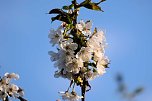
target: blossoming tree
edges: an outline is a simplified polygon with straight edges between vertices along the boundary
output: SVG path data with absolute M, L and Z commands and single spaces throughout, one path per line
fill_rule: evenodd
M 72 0 L 70 5 L 63 6 L 62 9 L 57 8 L 49 11 L 49 14 L 57 14 L 56 16 L 51 18 L 52 22 L 56 20 L 58 20 L 62 22 L 60 26 L 55 30 L 51 29 L 48 37 L 50 38 L 50 42 L 52 45 L 57 47 L 56 51 L 49 51 L 50 58 L 54 63 L 54 67 L 58 68 L 57 69 L 54 75 L 56 78 L 61 77 L 70 80 L 70 82 L 69 86 L 67 90 L 63 92 L 59 92 L 61 95 L 63 100 L 71 101 L 75 101 L 81 99 L 85 101 L 85 93 L 91 89 L 91 87 L 88 80 L 92 80 L 97 77 L 104 74 L 105 72 L 106 67 L 107 69 L 109 63 L 109 59 L 105 56 L 105 50 L 106 42 L 105 36 L 103 31 L 96 28 L 95 27 L 93 32 L 91 31 L 92 23 L 90 20 L 86 21 L 82 20 L 78 22 L 77 19 L 79 12 L 82 7 L 84 7 L 88 9 L 99 11 L 104 11 L 100 8 L 99 4 L 105 1 L 106 0 L 100 0 L 100 1 L 96 3 L 91 0 L 85 0 L 79 4 L 76 0 Z M 81 96 L 77 95 L 77 94 L 74 89 L 75 86 L 80 86 L 82 95 Z

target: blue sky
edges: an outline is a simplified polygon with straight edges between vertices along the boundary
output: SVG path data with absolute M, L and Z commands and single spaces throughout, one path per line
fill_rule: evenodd
M 14 82 L 24 88 L 25 92 L 25 97 L 30 101 L 54 101 L 59 98 L 58 91 L 64 91 L 68 86 L 69 81 L 65 79 L 55 79 L 53 76 L 55 70 L 52 63 L 49 59 L 48 51 L 53 49 L 49 43 L 48 34 L 50 28 L 55 28 L 59 25 L 58 21 L 51 24 L 50 20 L 51 16 L 46 14 L 49 10 L 53 8 L 60 7 L 65 4 L 69 4 L 68 0 L 0 0 L 0 68 L 0 75 L 2 75 L 6 72 L 14 72 L 20 74 L 20 80 Z M 150 0 L 107 0 L 105 3 L 101 4 L 102 7 L 105 12 L 96 12 L 84 9 L 80 13 L 79 19 L 89 20 L 93 20 L 93 27 L 97 27 L 105 30 L 108 44 L 107 48 L 106 53 L 109 57 L 111 61 L 110 68 L 108 69 L 106 74 L 101 77 L 91 81 L 92 89 L 91 91 L 87 93 L 87 97 L 86 101 L 116 101 L 121 100 L 119 96 L 116 92 L 116 85 L 114 77 L 117 72 L 121 72 L 124 76 L 126 82 L 129 87 L 130 91 L 139 86 L 145 86 L 145 92 L 138 97 L 137 96 L 137 101 L 151 101 L 152 97 L 152 66 L 152 61 L 151 63 L 152 55 L 152 27 L 152 5 L 151 7 L 152 1 Z

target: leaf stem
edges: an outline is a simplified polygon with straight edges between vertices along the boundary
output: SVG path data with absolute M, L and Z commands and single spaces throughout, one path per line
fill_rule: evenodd
M 71 80 L 70 84 L 67 90 L 68 92 L 71 87 L 73 83 L 73 80 Z
M 72 91 L 74 91 L 75 86 L 75 82 L 73 85 Z

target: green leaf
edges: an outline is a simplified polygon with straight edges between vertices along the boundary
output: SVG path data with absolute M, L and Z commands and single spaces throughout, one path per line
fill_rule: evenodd
M 80 3 L 79 7 L 84 7 L 88 9 L 100 11 L 104 12 L 103 11 L 100 6 L 98 6 L 100 3 L 105 1 L 107 0 L 100 0 L 99 2 L 95 3 L 90 1 L 92 0 L 85 0 L 84 2 Z
M 65 10 L 69 10 L 70 9 L 69 6 L 63 6 L 62 8 Z
M 81 7 L 90 3 L 92 1 L 90 0 L 86 0 L 82 2 L 82 4 L 81 2 L 79 6 Z
M 97 72 L 97 70 L 93 68 L 93 72 Z
M 54 17 L 51 18 L 52 22 L 56 20 L 62 21 L 68 23 L 66 24 L 71 24 L 72 22 L 71 18 L 67 15 L 66 16 L 62 15 L 56 15 L 58 16 Z
M 66 10 L 73 9 L 71 8 L 75 5 L 73 4 L 72 4 L 68 6 L 63 6 L 62 9 Z
M 72 9 L 74 6 L 74 4 L 71 4 L 69 7 L 69 9 Z
M 65 12 L 61 9 L 57 9 L 59 8 L 50 10 L 48 14 L 58 14 L 62 15 L 66 15 L 69 14 Z
M 100 11 L 104 12 L 103 11 L 100 6 L 97 5 L 99 4 L 94 3 L 91 3 L 84 5 L 84 7 L 90 9 Z

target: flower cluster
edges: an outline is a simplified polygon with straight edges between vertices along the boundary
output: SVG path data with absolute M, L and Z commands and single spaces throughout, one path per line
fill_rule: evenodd
M 61 95 L 63 100 L 74 101 L 76 101 L 82 98 L 83 98 L 83 96 L 79 96 L 75 93 L 77 92 L 72 91 L 70 94 L 67 90 L 66 92 L 59 92 Z
M 10 82 L 12 78 L 13 79 L 18 80 L 19 79 L 19 75 L 14 73 L 5 73 L 5 75 L 1 78 L 0 79 L 0 100 L 5 101 L 9 101 L 10 96 L 11 98 L 15 98 L 16 100 L 16 98 L 22 101 L 27 101 L 23 98 L 21 97 L 25 94 L 24 93 L 23 89 L 14 84 Z
M 68 25 L 69 24 L 62 23 L 57 30 L 55 30 L 51 29 L 48 37 L 50 38 L 50 42 L 53 46 L 57 46 L 57 50 L 55 51 L 49 51 L 50 58 L 54 63 L 54 67 L 58 68 L 54 75 L 57 79 L 59 77 L 66 78 L 72 81 L 78 85 L 82 86 L 85 81 L 91 80 L 99 76 L 99 75 L 103 75 L 106 71 L 105 72 L 105 68 L 107 68 L 109 63 L 109 59 L 105 56 L 105 50 L 104 50 L 106 45 L 104 33 L 102 30 L 97 30 L 97 28 L 96 27 L 92 33 L 91 31 L 92 23 L 93 22 L 89 21 L 84 22 L 82 19 L 74 28 Z M 67 96 L 62 98 L 67 100 L 70 98 L 69 97 L 71 93 L 66 92 L 61 96 Z M 90 84 L 86 84 L 87 87 Z M 69 100 L 70 101 L 76 101 L 74 100 Z M 79 96 L 77 99 L 80 98 Z
M 60 77 L 67 78 L 71 80 L 75 79 L 75 75 L 77 74 L 85 76 L 88 79 L 93 79 L 99 75 L 101 75 L 105 73 L 105 69 L 107 66 L 109 62 L 108 58 L 104 55 L 105 51 L 104 53 L 105 44 L 106 46 L 104 32 L 101 30 L 94 29 L 96 30 L 92 33 L 90 31 L 92 23 L 90 21 L 84 22 L 83 20 L 78 23 L 76 27 L 77 31 L 77 33 L 71 33 L 71 31 L 65 31 L 66 29 L 65 27 L 61 26 L 56 30 L 50 30 L 49 39 L 50 37 L 50 42 L 53 46 L 57 44 L 58 45 L 57 50 L 57 52 L 51 51 L 49 51 L 49 55 L 51 56 L 51 60 L 56 63 L 53 65 L 59 69 L 55 72 L 55 77 Z

